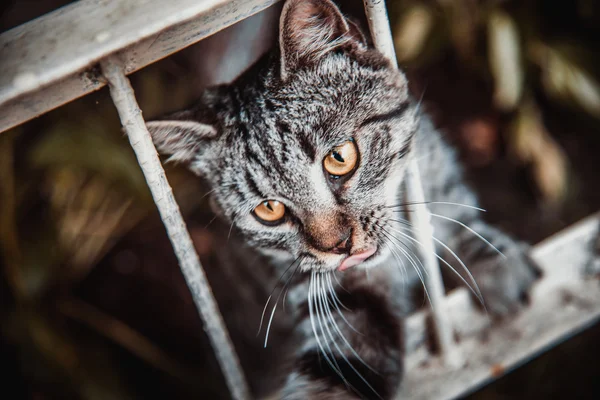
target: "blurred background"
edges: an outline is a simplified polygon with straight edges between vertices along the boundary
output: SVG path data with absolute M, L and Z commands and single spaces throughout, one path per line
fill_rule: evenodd
M 217 380 L 202 379 L 202 372 L 217 368 L 158 215 L 105 88 L 0 135 L 0 360 L 5 398 L 28 399 L 223 398 L 224 385 Z M 472 185 L 480 195 L 487 219 L 518 237 L 533 244 L 600 209 L 600 189 L 597 177 L 600 152 L 600 54 L 596 40 L 600 35 L 600 2 L 589 0 L 387 0 L 399 63 L 409 77 L 413 94 L 458 149 Z M 230 81 L 272 45 L 281 4 L 134 74 L 131 78 L 146 119 L 188 105 L 205 86 Z M 600 398 L 600 328 L 595 326 L 473 395 L 471 399 Z M 211 219 L 202 183 L 182 169 L 168 165 L 168 174 L 201 257 L 210 257 L 211 235 L 204 222 Z M 0 33 L 69 3 L 64 0 L 14 0 L 0 4 Z M 344 12 L 364 22 L 361 1 L 340 2 Z

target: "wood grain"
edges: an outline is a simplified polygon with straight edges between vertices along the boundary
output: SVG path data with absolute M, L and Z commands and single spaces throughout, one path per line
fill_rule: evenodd
M 106 84 L 97 67 L 97 62 L 119 51 L 127 75 L 203 39 L 278 2 L 278 0 L 184 0 L 172 1 L 150 0 L 81 0 L 8 31 L 0 35 L 0 132 L 4 131 L 102 87 Z

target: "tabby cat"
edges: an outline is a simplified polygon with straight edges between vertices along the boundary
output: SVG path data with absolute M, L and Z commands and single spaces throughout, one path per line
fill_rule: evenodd
M 481 220 L 474 194 L 466 187 L 452 151 L 409 95 L 406 77 L 370 46 L 356 24 L 346 19 L 330 0 L 287 0 L 280 19 L 279 46 L 230 84 L 208 89 L 192 107 L 146 124 L 160 152 L 185 165 L 210 185 L 210 202 L 215 214 L 216 256 L 204 262 L 207 269 L 218 269 L 226 279 L 213 286 L 254 391 L 260 396 L 267 386 L 259 381 L 280 382 L 279 397 L 289 399 L 392 398 L 400 383 L 403 369 L 402 321 L 415 307 L 412 288 L 419 287 L 423 269 L 407 218 L 412 206 L 403 202 L 403 182 L 410 159 L 418 160 L 426 198 L 430 203 L 438 254 L 459 272 L 445 268 L 450 283 L 467 283 L 483 297 L 489 315 L 504 316 L 518 309 L 524 301 L 538 271 L 526 255 L 527 247 Z M 261 347 L 268 369 L 250 369 L 257 358 L 243 355 L 250 346 Z M 469 267 L 470 275 L 462 268 L 458 258 Z M 261 335 L 254 337 L 260 324 Z

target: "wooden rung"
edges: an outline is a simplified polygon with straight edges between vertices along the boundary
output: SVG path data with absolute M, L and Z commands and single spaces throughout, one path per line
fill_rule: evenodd
M 549 238 L 534 247 L 531 254 L 542 270 L 544 276 L 535 285 L 531 294 L 531 304 L 514 318 L 495 325 L 490 330 L 489 319 L 475 307 L 472 298 L 465 288 L 458 289 L 445 298 L 446 306 L 458 339 L 457 348 L 466 361 L 464 366 L 454 369 L 446 367 L 439 359 L 428 351 L 426 327 L 427 312 L 423 311 L 413 315 L 408 319 L 406 328 L 407 342 L 406 375 L 397 399 L 451 399 L 463 396 L 494 380 L 600 320 L 600 282 L 598 277 L 586 276 L 584 272 L 593 255 L 592 250 L 600 224 L 600 214 L 596 214 Z
M 172 54 L 270 6 L 280 0 L 181 0 L 173 1 L 151 0 L 138 1 L 126 0 L 80 0 L 1 34 L 0 39 L 0 132 L 4 131 L 102 87 L 106 84 L 95 67 L 99 61 L 115 53 L 123 51 L 121 59 L 126 60 L 125 69 L 128 74 Z

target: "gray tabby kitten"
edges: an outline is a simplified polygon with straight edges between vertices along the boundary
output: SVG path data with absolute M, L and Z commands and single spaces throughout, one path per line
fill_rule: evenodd
M 331 398 L 392 398 L 401 380 L 403 363 L 402 319 L 416 307 L 409 289 L 418 286 L 423 272 L 406 218 L 411 206 L 402 202 L 402 185 L 409 159 L 418 159 L 427 200 L 441 202 L 431 204 L 438 253 L 459 272 L 447 277 L 474 285 L 458 260 L 469 266 L 491 315 L 504 316 L 514 311 L 525 301 L 527 292 L 538 272 L 525 253 L 526 247 L 481 220 L 473 193 L 465 186 L 452 151 L 409 97 L 405 76 L 368 44 L 357 27 L 343 17 L 336 5 L 327 0 L 287 0 L 281 15 L 279 46 L 231 84 L 207 90 L 191 109 L 172 114 L 167 120 L 148 122 L 148 127 L 160 152 L 171 155 L 171 160 L 183 162 L 211 186 L 210 200 L 219 219 L 216 261 L 207 262 L 207 268 L 219 268 L 232 282 L 229 290 L 215 289 L 244 365 L 250 365 L 241 346 L 258 345 L 277 346 L 292 343 L 288 364 L 272 362 L 268 378 L 276 383 L 275 370 L 282 375 L 281 397 L 286 399 Z M 294 329 L 294 337 L 273 336 L 286 322 Z M 256 325 L 260 317 L 264 335 L 256 339 L 248 321 Z M 275 307 L 285 301 L 286 312 L 274 323 Z M 262 391 L 254 370 L 247 368 L 255 391 Z M 267 301 L 262 318 L 255 304 Z M 250 284 L 259 286 L 258 292 L 245 289 Z M 490 240 L 483 241 L 473 231 Z

